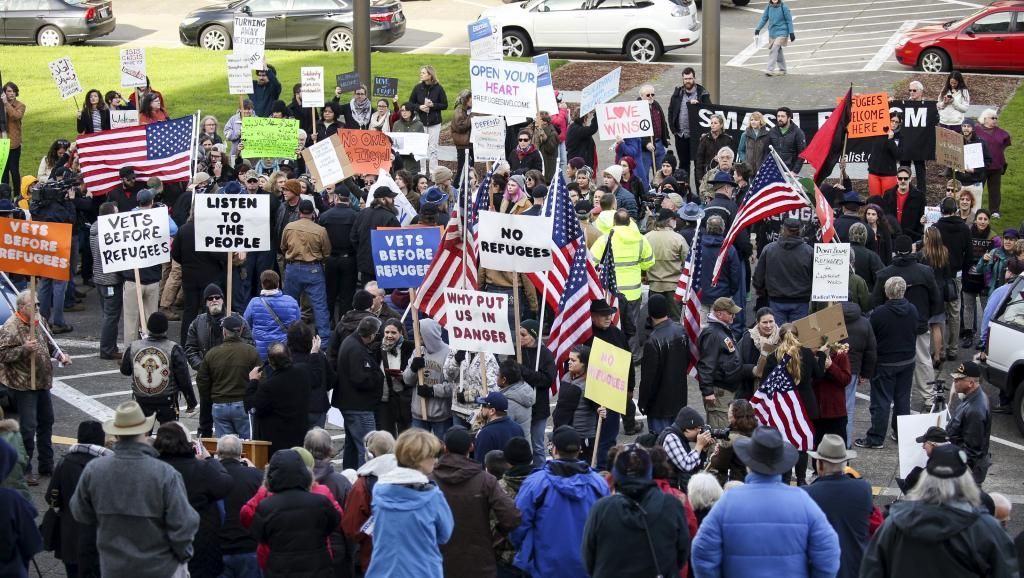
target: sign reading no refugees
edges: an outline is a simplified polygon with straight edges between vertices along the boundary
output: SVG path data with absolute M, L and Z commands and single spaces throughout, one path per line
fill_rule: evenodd
M 480 266 L 493 270 L 524 273 L 546 271 L 552 267 L 552 217 L 513 215 L 490 211 L 480 211 L 479 242 Z

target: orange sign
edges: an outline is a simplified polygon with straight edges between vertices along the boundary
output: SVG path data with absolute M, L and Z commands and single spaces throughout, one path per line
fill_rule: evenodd
M 0 270 L 7 272 L 44 277 L 65 281 L 69 279 L 72 229 L 72 224 L 37 222 L 16 219 L 0 218 Z
M 339 129 L 338 133 L 350 165 L 343 168 L 345 175 L 364 174 L 370 174 L 377 175 L 382 168 L 389 172 L 391 168 L 391 142 L 387 135 L 380 131 L 368 130 Z
M 890 129 L 890 119 L 888 94 L 884 92 L 856 95 L 852 96 L 851 120 L 848 126 L 848 139 L 861 138 L 886 135 Z

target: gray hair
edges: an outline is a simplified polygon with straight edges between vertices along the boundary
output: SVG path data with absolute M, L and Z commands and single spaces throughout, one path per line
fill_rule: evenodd
M 725 229 L 724 219 L 719 215 L 713 215 L 707 219 L 707 225 L 706 229 L 709 234 L 724 234 L 724 227 Z
M 706 472 L 700 472 L 693 475 L 690 479 L 687 485 L 687 494 L 694 509 L 710 508 L 721 498 L 723 491 L 715 476 Z
M 722 126 L 724 131 L 725 120 L 724 116 L 716 113 L 716 114 L 711 115 L 711 116 L 708 121 L 710 126 L 710 120 L 715 119 L 719 121 Z
M 222 460 L 227 459 L 240 459 L 242 452 L 242 443 L 239 437 L 234 434 L 230 434 L 220 437 L 217 441 L 217 457 Z
M 827 475 L 839 473 L 843 473 L 845 469 L 847 461 L 844 461 L 839 463 L 835 463 L 824 460 L 818 460 L 817 462 L 822 469 L 823 475 Z
M 33 306 L 31 290 L 27 289 L 18 293 L 16 300 L 16 309 L 20 310 L 28 306 Z
M 981 504 L 980 491 L 969 470 L 957 478 L 940 478 L 923 471 L 918 482 L 905 498 L 910 501 L 918 501 L 935 505 L 941 505 L 959 501 L 966 502 L 976 507 Z
M 334 451 L 330 434 L 325 430 L 319 427 L 315 427 L 306 433 L 303 443 L 303 447 L 310 452 L 315 460 L 323 460 L 333 457 Z
M 733 150 L 728 146 L 724 146 L 718 151 L 715 158 L 720 159 L 727 157 L 735 159 L 735 154 Z
M 654 90 L 653 84 L 644 84 L 639 87 L 638 91 L 638 95 L 642 97 L 646 93 Z
M 922 83 L 918 81 L 914 80 L 914 81 L 909 82 L 908 89 L 916 89 L 921 92 L 923 93 L 924 89 L 924 87 Z
M 865 245 L 867 240 L 867 227 L 862 223 L 857 222 L 850 226 L 849 231 L 849 238 L 851 243 Z
M 364 446 L 369 457 L 378 457 L 384 455 L 393 453 L 396 441 L 393 435 L 389 432 L 385 430 L 376 430 L 368 433 L 364 439 Z
M 359 323 L 356 330 L 357 334 L 362 338 L 366 339 L 375 336 L 381 328 L 381 321 L 377 318 L 373 316 L 369 316 L 362 319 Z
M 980 113 L 977 118 L 978 123 L 981 124 L 985 122 L 989 118 L 997 117 L 998 113 L 995 109 L 991 108 L 987 108 Z
M 888 299 L 899 299 L 904 297 L 907 287 L 906 281 L 901 276 L 894 276 L 885 281 L 884 288 L 885 294 Z

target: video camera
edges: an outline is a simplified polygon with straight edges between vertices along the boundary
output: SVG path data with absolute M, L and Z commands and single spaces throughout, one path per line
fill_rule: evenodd
M 50 180 L 34 185 L 31 189 L 31 202 L 36 203 L 59 202 L 65 200 L 69 191 L 76 186 L 81 184 L 80 176 L 68 179 L 60 180 Z
M 707 425 L 703 425 L 701 428 L 701 433 L 708 432 L 713 438 L 718 439 L 725 440 L 729 439 L 729 437 L 731 430 L 730 428 L 713 428 Z

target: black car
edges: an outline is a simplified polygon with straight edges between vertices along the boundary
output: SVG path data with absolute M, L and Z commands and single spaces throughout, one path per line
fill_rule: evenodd
M 333 52 L 351 51 L 353 43 L 353 6 L 348 0 L 238 0 L 227 4 L 213 5 L 195 10 L 184 18 L 179 27 L 180 40 L 184 44 L 214 50 L 227 50 L 231 48 L 234 17 L 241 15 L 267 19 L 266 48 L 322 49 Z M 370 0 L 370 45 L 386 45 L 404 36 L 406 21 L 400 0 Z
M 111 0 L 0 0 L 0 42 L 9 43 L 33 43 L 42 46 L 58 46 L 68 43 L 80 43 L 107 35 L 114 31 L 116 25 Z

